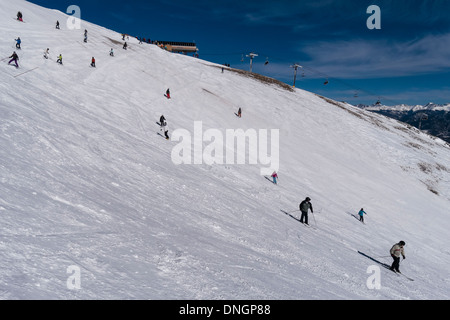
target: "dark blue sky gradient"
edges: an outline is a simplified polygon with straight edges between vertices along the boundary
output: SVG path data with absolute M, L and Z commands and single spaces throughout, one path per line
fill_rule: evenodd
M 290 67 L 294 62 L 304 66 L 304 77 L 298 74 L 296 86 L 338 100 L 355 104 L 360 103 L 371 104 L 379 99 L 386 105 L 401 104 L 450 103 L 450 1 L 446 0 L 361 0 L 273 1 L 199 0 L 195 1 L 165 0 L 94 1 L 80 0 L 31 0 L 36 4 L 65 12 L 68 6 L 74 4 L 80 6 L 82 19 L 122 33 L 159 40 L 186 41 L 195 41 L 199 49 L 199 58 L 219 63 L 229 63 L 233 67 L 249 70 L 249 60 L 244 56 L 252 51 L 260 55 L 254 59 L 253 71 L 293 84 L 294 71 Z M 370 5 L 378 5 L 381 10 L 381 30 L 369 30 L 365 24 L 370 15 L 366 11 Z M 270 64 L 264 65 L 267 58 Z M 328 86 L 323 84 L 328 79 Z

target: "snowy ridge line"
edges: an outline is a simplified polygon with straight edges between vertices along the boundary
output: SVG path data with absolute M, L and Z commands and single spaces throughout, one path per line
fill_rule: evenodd
M 390 106 L 379 104 L 381 105 L 363 105 L 361 104 L 356 106 L 356 107 L 373 111 L 378 111 L 382 110 L 391 111 L 398 111 L 402 112 L 407 111 L 421 111 L 425 110 L 446 111 L 450 111 L 450 103 L 444 104 L 436 104 L 431 102 L 424 105 L 407 105 L 403 104 Z

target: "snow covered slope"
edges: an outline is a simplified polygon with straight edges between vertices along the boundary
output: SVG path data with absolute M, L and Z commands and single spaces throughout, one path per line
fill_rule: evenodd
M 119 34 L 83 21 L 80 30 L 67 30 L 64 13 L 39 7 L 27 2 L 0 0 L 0 53 L 2 58 L 11 56 L 17 36 L 21 37 L 20 69 L 8 65 L 5 59 L 0 67 L 0 299 L 449 299 L 449 268 L 450 149 L 447 144 L 393 120 L 299 90 L 294 91 L 228 70 L 223 73 L 218 66 L 201 60 L 164 51 L 155 46 L 129 41 L 129 49 L 125 51 Z M 280 155 L 279 186 L 261 176 L 259 165 L 174 165 L 170 155 L 178 142 L 163 139 L 156 124 L 161 114 L 165 114 L 171 134 L 176 129 L 194 130 L 194 121 L 203 121 L 203 129 L 280 129 Z M 381 289 L 369 289 L 367 268 L 380 262 L 390 264 L 389 248 L 400 240 L 404 240 L 407 260 L 402 261 L 401 270 L 416 281 L 410 281 L 381 267 Z M 314 215 L 310 215 L 311 229 L 298 222 L 298 205 L 308 195 L 312 200 Z M 362 206 L 368 214 L 365 226 L 353 217 Z M 14 20 L 18 10 L 23 12 L 25 24 Z M 50 60 L 43 59 L 44 48 L 50 48 Z M 83 43 L 83 30 L 88 29 L 89 43 Z M 62 54 L 64 65 L 55 63 L 57 54 Z M 167 100 L 163 94 L 169 87 L 173 99 Z M 233 115 L 240 106 L 243 111 L 242 119 Z M 96 57 L 96 69 L 89 66 L 91 57 Z M 109 48 L 115 48 L 116 57 L 109 57 Z M 61 31 L 54 28 L 57 19 L 61 22 Z

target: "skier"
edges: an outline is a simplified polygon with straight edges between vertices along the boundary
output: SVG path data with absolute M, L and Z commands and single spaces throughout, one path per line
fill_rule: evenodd
M 164 133 L 166 140 L 169 140 L 168 130 L 167 125 L 167 123 L 165 123 L 164 129 Z
M 60 25 L 58 20 L 56 23 L 56 29 L 60 29 Z
M 166 96 L 169 100 L 170 98 L 170 92 L 169 87 L 166 91 Z
M 48 59 L 49 52 L 49 48 L 47 48 L 44 52 L 44 58 Z
M 16 47 L 17 49 L 21 49 L 21 40 L 19 36 L 16 40 L 15 38 L 16 43 Z
M 110 56 L 114 56 L 114 52 L 112 47 L 110 51 Z
M 310 203 L 311 199 L 308 197 L 306 197 L 305 200 L 304 200 L 300 203 L 299 208 L 301 212 L 301 217 L 300 222 L 305 224 L 308 225 L 308 210 L 311 210 L 312 214 L 313 212 L 313 208 L 311 202 Z
M 84 31 L 84 42 L 87 43 L 87 33 L 88 33 L 86 29 Z
M 123 49 L 126 50 L 127 50 L 127 42 L 125 42 L 123 46 Z
M 242 114 L 241 106 L 238 110 L 238 117 L 241 118 L 241 112 Z
M 9 64 L 14 61 L 16 66 L 17 69 L 19 67 L 17 61 L 18 59 L 19 61 L 19 58 L 15 51 L 14 51 L 12 55 L 8 58 L 13 58 L 7 63 Z
M 19 21 L 23 22 L 22 15 L 23 14 L 19 11 L 17 14 L 17 20 L 19 20 Z
M 404 241 L 400 241 L 400 242 L 396 244 L 390 249 L 390 253 L 392 257 L 394 260 L 390 269 L 391 270 L 395 272 L 401 273 L 399 270 L 400 260 L 400 256 L 403 256 L 403 259 L 405 259 L 404 249 L 405 243 Z
M 160 120 L 160 126 L 161 126 L 160 130 L 163 131 L 163 130 L 167 123 L 166 124 L 166 120 L 164 116 L 165 115 L 161 115 Z
M 95 67 L 94 68 L 96 67 L 95 63 L 95 59 L 93 56 L 91 62 L 91 67 Z
M 277 184 L 277 180 L 278 176 L 276 172 L 277 171 L 274 171 L 271 176 L 273 180 L 273 183 L 276 184 Z
M 362 207 L 361 209 L 358 213 L 359 217 L 360 215 L 360 220 L 358 221 L 362 221 L 360 222 L 364 223 L 364 219 L 363 215 L 366 214 L 367 216 L 367 214 Z
M 62 56 L 61 53 L 58 57 L 57 61 L 55 62 L 62 64 L 60 65 L 64 64 L 62 62 Z

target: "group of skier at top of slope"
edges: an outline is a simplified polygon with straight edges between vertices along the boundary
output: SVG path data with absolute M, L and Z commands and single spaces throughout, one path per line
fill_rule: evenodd
M 12 59 L 7 63 L 10 64 L 14 62 L 16 68 L 19 68 L 19 63 L 18 65 L 19 57 L 15 50 L 12 55 L 8 58 Z M 15 38 L 16 43 L 16 47 L 17 51 L 22 49 L 21 45 L 22 41 L 18 36 L 16 40 Z M 17 20 L 21 22 L 25 22 L 23 20 L 23 14 L 19 11 L 17 14 Z M 49 48 L 48 48 L 44 50 L 44 58 L 48 59 L 49 57 L 50 51 L 49 53 Z M 88 32 L 85 28 L 84 33 L 84 42 L 87 43 L 88 37 Z M 56 62 L 62 65 L 62 54 L 59 54 L 57 58 Z M 96 58 L 92 57 L 90 66 L 92 67 L 96 67 L 95 59 Z M 109 55 L 113 57 L 114 55 L 114 51 L 112 47 L 109 53 L 109 54 Z M 60 29 L 60 24 L 58 20 L 56 23 L 56 29 Z M 127 50 L 127 44 L 125 41 L 123 48 L 123 49 Z
M 400 257 L 406 258 L 404 251 L 405 242 L 402 240 L 392 246 L 390 250 L 390 254 L 393 260 L 390 270 L 400 273 L 399 267 L 400 265 Z M 308 211 L 314 212 L 310 197 L 306 197 L 299 205 L 299 209 L 301 213 L 300 222 L 308 225 Z M 164 132 L 165 139 L 169 140 L 167 122 L 163 114 L 160 118 L 160 130 Z M 15 50 L 9 58 L 13 58 L 7 63 L 15 62 L 16 67 L 19 67 L 17 62 L 19 58 Z M 367 214 L 362 207 L 358 214 L 361 222 L 364 223 L 364 214 Z M 274 184 L 277 184 L 278 175 L 275 170 L 271 176 Z M 16 40 L 16 49 L 21 50 L 21 40 L 19 36 Z M 19 11 L 17 14 L 17 20 L 23 22 L 23 14 Z M 242 109 L 240 106 L 235 116 L 242 118 Z M 84 33 L 84 42 L 86 43 L 88 38 L 87 36 L 88 32 L 85 28 Z M 49 47 L 44 52 L 44 58 L 48 59 L 49 53 Z M 94 57 L 91 58 L 91 67 L 96 67 Z M 170 91 L 168 88 L 165 94 L 166 98 L 170 99 Z M 62 64 L 62 55 L 60 54 L 57 59 L 58 63 Z M 123 50 L 128 50 L 126 41 L 123 46 Z M 114 56 L 113 48 L 109 51 L 110 56 Z M 58 20 L 56 23 L 56 29 L 60 29 L 59 22 Z
M 164 135 L 168 141 L 169 137 L 167 123 L 164 117 L 165 116 L 161 116 L 160 123 L 161 127 L 161 131 L 164 131 Z M 16 68 L 19 68 L 18 62 L 19 58 L 15 50 L 10 57 L 8 57 L 12 59 L 7 64 L 15 63 Z M 45 59 L 48 59 L 50 54 L 50 48 L 46 48 L 43 55 Z M 19 36 L 16 40 L 16 47 L 19 51 L 21 48 L 21 40 Z M 84 31 L 84 42 L 87 43 L 88 39 L 88 32 L 86 28 Z M 57 58 L 56 62 L 62 65 L 63 64 L 62 53 Z M 92 57 L 90 66 L 96 68 L 96 62 L 95 57 Z M 23 22 L 23 16 L 21 12 L 18 12 L 17 16 L 17 20 Z M 170 89 L 167 89 L 165 94 L 166 98 L 170 99 Z M 109 55 L 114 58 L 114 48 L 110 48 Z M 127 50 L 127 42 L 125 42 L 123 46 L 123 50 Z M 60 29 L 59 20 L 56 23 L 56 29 Z M 240 110 L 239 113 L 240 115 Z

